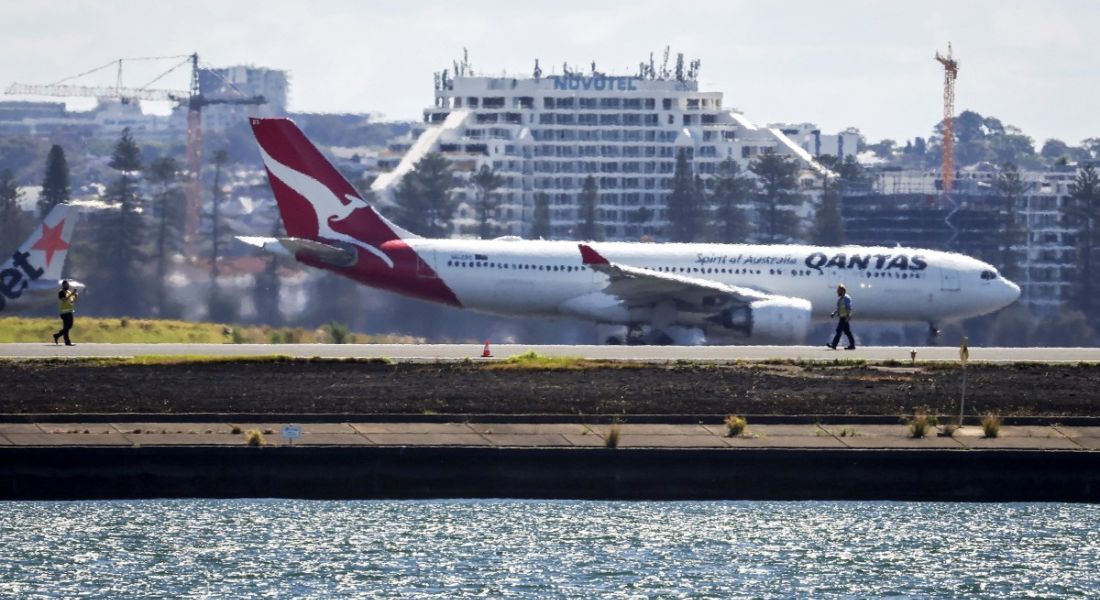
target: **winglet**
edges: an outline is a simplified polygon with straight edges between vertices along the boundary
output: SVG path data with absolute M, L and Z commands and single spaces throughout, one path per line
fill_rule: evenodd
M 582 258 L 582 264 L 587 265 L 605 265 L 610 264 L 608 260 L 597 252 L 590 246 L 586 244 L 578 244 Z

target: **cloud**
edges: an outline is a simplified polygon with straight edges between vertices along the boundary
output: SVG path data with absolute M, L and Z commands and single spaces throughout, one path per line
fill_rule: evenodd
M 726 105 L 740 107 L 757 123 L 785 120 L 815 121 L 829 131 L 856 124 L 872 139 L 924 136 L 939 117 L 941 72 L 931 56 L 951 40 L 962 63 L 957 104 L 1017 124 L 1036 138 L 1059 137 L 1073 140 L 1100 133 L 1100 124 L 1085 99 L 1100 96 L 1100 55 L 1092 48 L 1100 20 L 1100 5 L 1082 0 L 1058 2 L 930 1 L 906 4 L 853 0 L 830 2 L 671 1 L 465 1 L 354 2 L 350 0 L 150 2 L 52 0 L 48 3 L 13 3 L 0 24 L 0 72 L 15 81 L 50 82 L 120 57 L 197 52 L 213 65 L 254 64 L 290 71 L 292 110 L 382 112 L 393 118 L 416 119 L 432 99 L 432 73 L 447 68 L 466 46 L 476 69 L 488 73 L 529 73 L 537 57 L 548 72 L 565 62 L 586 67 L 593 59 L 603 71 L 630 72 L 653 51 L 658 61 L 665 45 L 703 61 L 702 79 L 712 89 L 726 93 Z

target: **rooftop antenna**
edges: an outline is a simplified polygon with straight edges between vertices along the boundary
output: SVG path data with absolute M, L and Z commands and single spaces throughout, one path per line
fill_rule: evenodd
M 661 66 L 660 77 L 662 79 L 668 79 L 669 75 L 668 67 L 668 63 L 670 55 L 670 46 L 666 46 L 665 50 L 664 48 L 662 67 Z

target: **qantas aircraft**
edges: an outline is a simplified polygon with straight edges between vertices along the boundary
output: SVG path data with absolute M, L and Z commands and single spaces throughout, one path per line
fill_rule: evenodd
M 44 220 L 31 235 L 0 268 L 0 313 L 18 311 L 40 306 L 56 301 L 63 269 L 76 221 L 75 208 L 66 204 L 58 204 L 49 212 Z M 85 285 L 70 279 L 70 285 L 78 294 L 83 292 Z
M 861 322 L 924 322 L 930 325 L 992 312 L 1015 301 L 1021 291 L 988 264 L 960 254 L 910 248 L 773 245 L 536 241 L 507 237 L 491 240 L 425 239 L 397 226 L 371 207 L 290 120 L 283 118 L 250 120 L 289 238 L 241 237 L 241 241 L 350 278 L 362 284 L 456 307 L 511 316 L 570 317 L 618 327 L 627 334 L 607 340 L 611 343 L 632 342 L 663 333 L 677 343 L 752 341 L 756 343 L 803 343 L 812 320 L 825 320 L 836 307 L 836 285 L 845 283 L 854 301 L 854 317 Z

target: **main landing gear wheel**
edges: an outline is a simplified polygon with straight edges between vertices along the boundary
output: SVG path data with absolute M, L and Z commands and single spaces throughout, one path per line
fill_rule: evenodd
M 941 333 L 940 329 L 938 329 L 934 323 L 929 323 L 928 338 L 928 345 L 932 346 L 937 345 L 938 339 Z
M 606 337 L 604 343 L 606 345 L 627 345 L 632 346 L 655 345 L 672 345 L 676 343 L 673 337 L 661 330 L 642 325 L 634 325 L 626 327 L 624 334 L 613 334 Z

